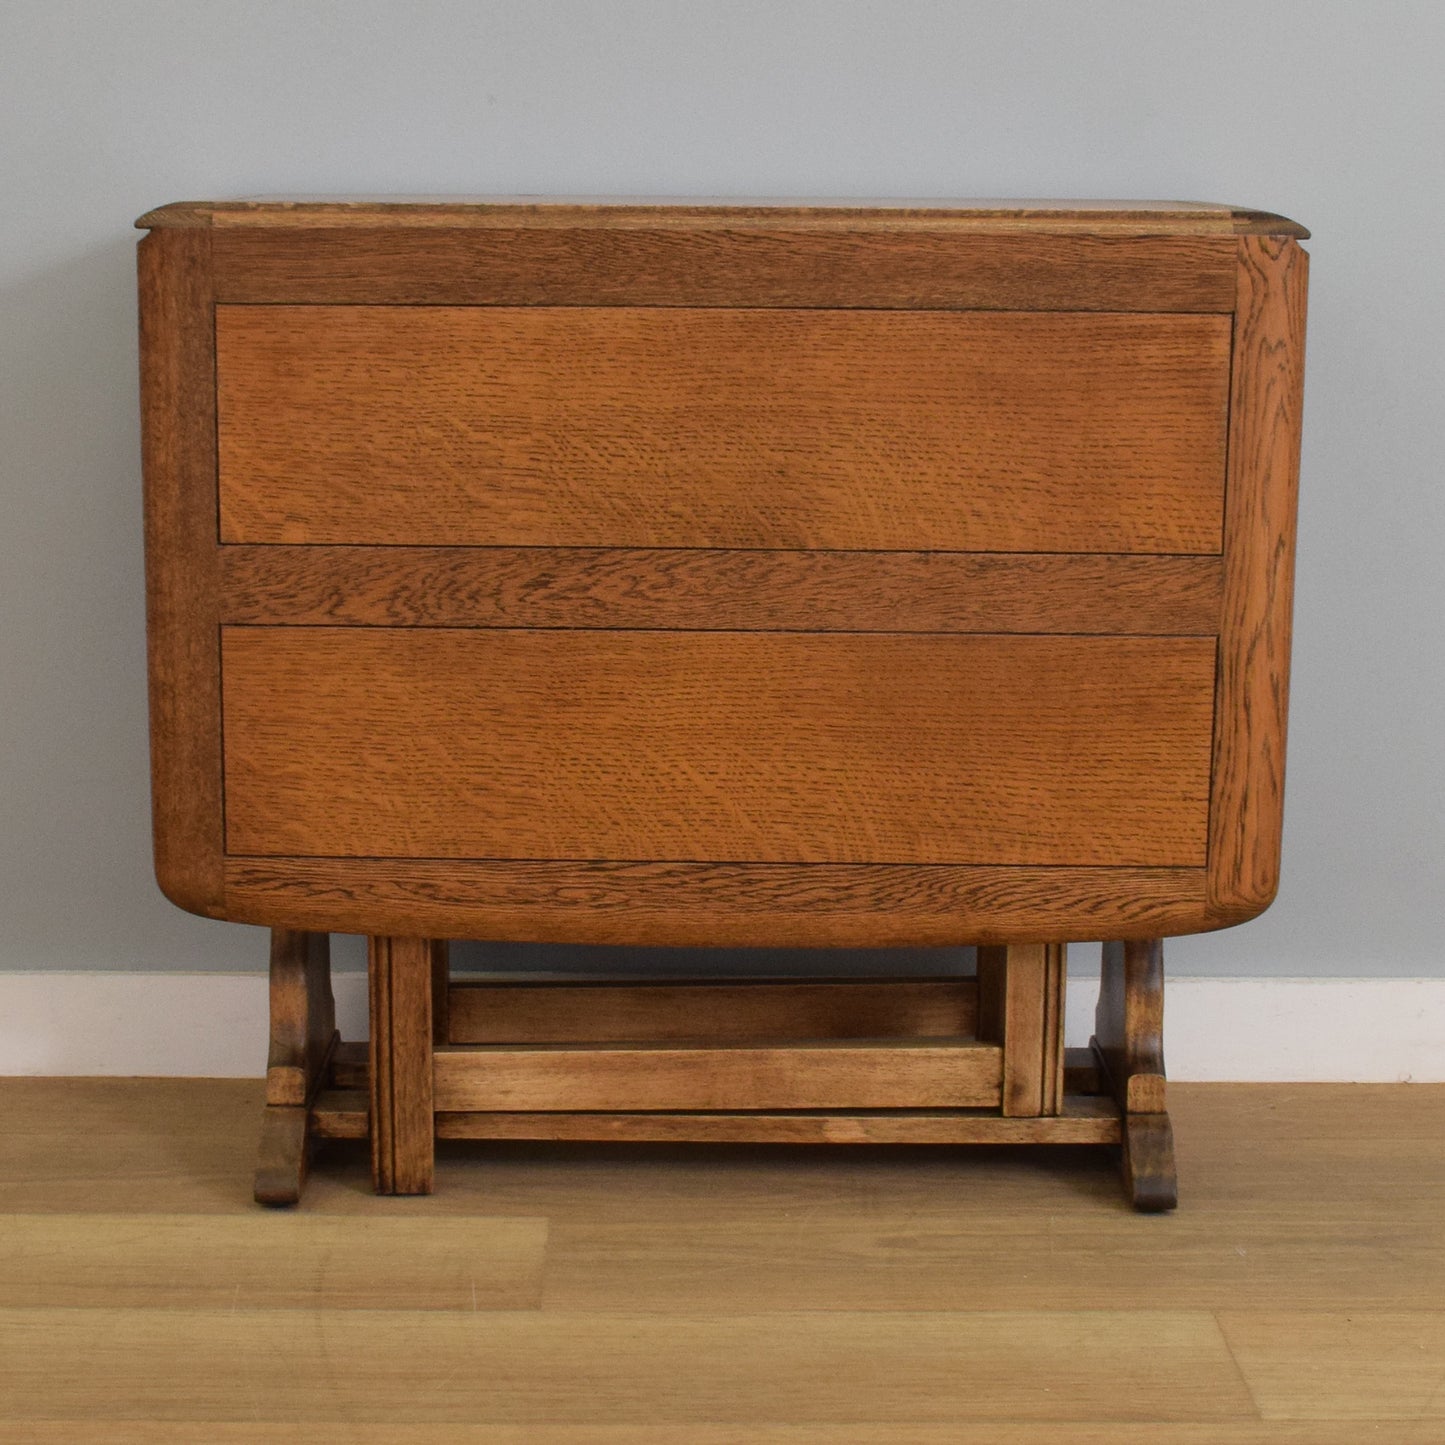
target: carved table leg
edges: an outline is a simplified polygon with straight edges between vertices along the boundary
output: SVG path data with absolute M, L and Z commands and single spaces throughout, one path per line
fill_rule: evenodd
M 370 1051 L 370 1109 L 372 1170 L 375 1192 L 382 1194 L 427 1194 L 432 1191 L 434 1143 L 433 1070 L 433 979 L 440 971 L 438 949 L 431 939 L 375 936 L 369 940 Z
M 1172 1129 L 1167 1112 L 1163 1044 L 1163 977 L 1162 940 L 1105 943 L 1093 1048 L 1121 1114 L 1123 1171 L 1126 1185 L 1136 1209 L 1151 1212 L 1173 1209 L 1178 1201 Z
M 309 1104 L 325 1077 L 337 1037 L 329 960 L 329 934 L 276 929 L 272 931 L 270 958 L 270 1041 L 260 1153 L 254 1188 L 256 1201 L 271 1205 L 288 1205 L 298 1202 L 307 1168 Z

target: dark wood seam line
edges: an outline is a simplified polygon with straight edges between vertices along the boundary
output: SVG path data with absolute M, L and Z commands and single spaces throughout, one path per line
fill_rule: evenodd
M 222 858 L 226 857 L 227 837 L 227 780 L 224 709 L 224 674 L 222 643 L 225 626 L 224 583 L 220 575 L 222 515 L 219 397 L 219 346 L 214 255 L 208 236 L 206 252 L 208 290 L 210 297 L 210 382 L 211 404 L 210 433 L 214 470 L 214 510 L 217 552 L 214 561 L 214 652 L 217 683 L 217 738 L 219 749 L 218 803 Z M 224 903 L 225 885 L 224 872 L 220 882 L 221 897 Z
M 741 306 L 731 302 L 630 302 L 607 301 L 560 303 L 545 301 L 490 301 L 448 302 L 349 300 L 325 301 L 295 301 L 287 299 L 256 301 L 221 300 L 216 304 L 237 307 L 314 307 L 318 309 L 345 307 L 425 309 L 553 309 L 597 310 L 608 309 L 665 310 L 723 310 L 851 312 L 934 312 L 950 314 L 1084 315 L 1153 316 L 1230 316 L 1233 312 L 1212 307 L 1195 309 L 1181 306 L 1165 310 L 1120 311 L 1116 308 L 1100 308 L 1056 304 L 1028 309 L 980 305 L 926 306 L 864 306 L 837 304 L 781 302 L 772 306 Z
M 927 862 L 875 859 L 864 862 L 801 861 L 668 858 L 624 859 L 613 857 L 586 858 L 532 857 L 441 857 L 388 854 L 384 855 L 286 854 L 227 853 L 223 856 L 227 862 L 264 863 L 318 861 L 349 865 L 361 862 L 381 862 L 406 866 L 418 864 L 451 865 L 477 863 L 512 865 L 557 864 L 590 866 L 607 865 L 621 869 L 657 866 L 705 866 L 715 868 L 786 868 L 821 867 L 845 869 L 901 868 L 953 868 L 1039 870 L 1126 871 L 1161 873 L 1203 873 L 1203 864 L 1099 864 L 1095 863 L 1027 864 L 948 860 Z
M 708 552 L 721 554 L 792 555 L 867 555 L 906 557 L 929 556 L 958 557 L 980 556 L 1028 558 L 1067 557 L 1128 560 L 1150 558 L 1210 561 L 1222 558 L 1224 551 L 1208 552 L 1098 551 L 1058 549 L 938 548 L 796 547 L 725 546 L 716 544 L 556 543 L 288 542 L 250 541 L 218 538 L 218 548 L 301 550 L 316 548 L 358 550 L 397 550 L 461 552 L 528 551 L 557 551 L 603 553 L 649 553 Z
M 740 635 L 980 637 L 1069 637 L 1081 639 L 1216 639 L 1218 630 L 1186 632 L 1051 631 L 1034 628 L 1017 631 L 948 627 L 925 629 L 879 627 L 815 628 L 738 626 L 729 628 L 680 626 L 588 624 L 492 624 L 487 622 L 423 623 L 394 622 L 356 623 L 265 621 L 267 622 L 221 620 L 222 628 L 266 630 L 317 630 L 321 629 L 394 632 L 447 631 L 490 633 L 509 632 L 662 633 Z
M 1206 811 L 1206 874 L 1212 866 L 1219 742 L 1221 693 L 1224 685 L 1225 668 L 1224 633 L 1229 581 L 1224 549 L 1229 545 L 1230 506 L 1235 448 L 1233 421 L 1235 410 L 1235 381 L 1239 366 L 1239 349 L 1242 331 L 1239 306 L 1240 278 L 1244 264 L 1242 243 L 1236 239 L 1236 306 L 1233 313 L 1227 391 L 1224 483 L 1222 489 L 1222 508 L 1219 616 L 1215 632 L 1215 682 L 1211 715 L 1209 787 Z
M 1197 640 L 1216 636 L 1216 632 L 1118 632 L 1030 630 L 1001 632 L 990 629 L 956 631 L 935 629 L 807 628 L 604 626 L 506 624 L 496 625 L 469 623 L 453 624 L 224 622 L 222 626 L 239 630 L 342 630 L 404 632 L 408 633 L 438 631 L 501 632 L 557 631 L 638 633 L 669 632 L 703 633 L 724 636 L 756 634 L 775 635 L 892 636 L 1006 638 L 1031 637 L 1071 637 L 1083 639 L 1116 640 L 1124 639 Z

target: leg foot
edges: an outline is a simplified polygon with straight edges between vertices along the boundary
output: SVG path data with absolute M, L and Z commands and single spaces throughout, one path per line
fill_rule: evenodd
M 268 1105 L 263 1114 L 259 1159 L 255 1176 L 254 1195 L 257 1202 L 269 1206 L 288 1206 L 298 1203 L 305 1181 L 308 1149 L 307 1108 L 303 1106 Z
M 1123 1119 L 1122 1165 L 1125 1185 L 1135 1208 L 1142 1212 L 1161 1212 L 1175 1209 L 1178 1195 L 1172 1127 L 1167 1113 L 1126 1115 Z
M 253 1195 L 259 1204 L 286 1205 L 298 1202 L 305 1177 L 309 1105 L 326 1076 L 336 1041 L 329 958 L 329 935 L 276 928 L 271 935 L 270 964 L 270 1042 L 260 1154 Z

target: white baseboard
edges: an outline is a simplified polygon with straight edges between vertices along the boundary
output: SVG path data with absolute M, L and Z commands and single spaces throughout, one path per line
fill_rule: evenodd
M 1445 1081 L 1445 979 L 1183 978 L 1169 980 L 1166 995 L 1166 1059 L 1171 1078 L 1197 1081 Z M 267 984 L 261 974 L 138 974 L 29 972 L 0 974 L 0 1075 L 256 1077 L 263 1073 L 267 1043 Z M 358 1039 L 366 1036 L 365 980 L 359 972 L 338 972 L 334 983 L 342 1037 Z M 1070 1045 L 1088 1042 L 1097 982 L 1084 976 L 1069 982 L 1067 1032 Z

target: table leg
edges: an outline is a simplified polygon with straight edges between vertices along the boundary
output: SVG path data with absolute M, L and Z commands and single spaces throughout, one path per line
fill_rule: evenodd
M 1167 1111 L 1163 1043 L 1163 971 L 1161 939 L 1105 943 L 1103 951 L 1100 994 L 1092 1047 L 1120 1110 L 1123 1135 L 1122 1156 L 1125 1183 L 1136 1209 L 1148 1212 L 1166 1211 L 1177 1205 L 1177 1184 L 1172 1129 Z
M 326 1074 L 337 1039 L 327 934 L 277 929 L 272 931 L 270 954 L 270 1041 L 260 1155 L 253 1188 L 257 1202 L 273 1205 L 296 1204 L 301 1194 L 308 1161 L 309 1107 Z
M 978 948 L 979 1037 L 1003 1045 L 1002 1113 L 1009 1117 L 1055 1116 L 1061 1111 L 1063 1094 L 1063 1012 L 1066 946 L 1062 944 L 987 946 Z
M 424 938 L 373 936 L 369 941 L 370 1050 L 370 1123 L 373 1184 L 377 1194 L 429 1194 L 433 1185 L 434 1131 L 433 1090 L 433 981 L 438 955 L 434 942 Z

